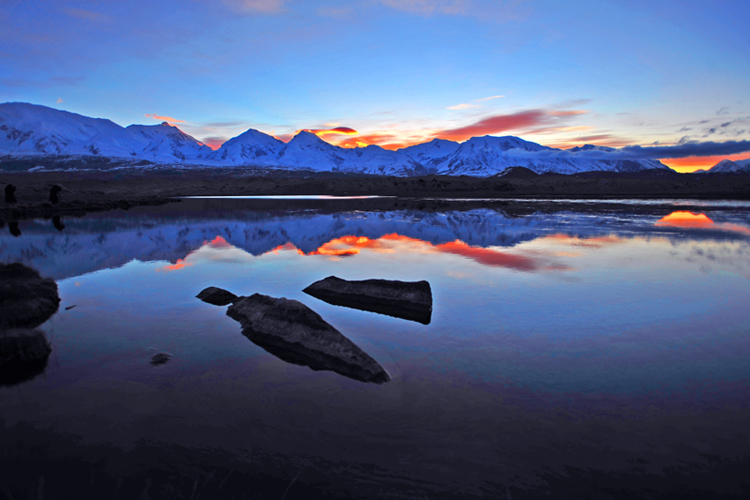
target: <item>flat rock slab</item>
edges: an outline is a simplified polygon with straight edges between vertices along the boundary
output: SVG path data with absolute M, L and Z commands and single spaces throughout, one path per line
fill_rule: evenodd
M 44 332 L 36 329 L 12 329 L 0 331 L 0 386 L 13 386 L 32 379 L 45 371 L 52 348 Z
M 33 328 L 43 323 L 53 315 L 58 309 L 60 301 L 56 282 L 49 278 L 42 278 L 36 270 L 19 263 L 0 264 L 0 329 L 17 327 L 28 328 Z
M 227 309 L 227 315 L 241 323 L 243 334 L 251 341 L 283 360 L 292 363 L 309 367 L 314 370 L 329 370 L 362 382 L 383 383 L 391 379 L 388 373 L 375 360 L 323 319 L 316 313 L 300 302 L 284 298 L 276 298 L 259 294 L 246 297 L 240 297 Z
M 432 298 L 430 285 L 427 281 L 407 282 L 394 280 L 372 279 L 357 281 L 344 280 L 334 276 L 330 276 L 314 283 L 303 290 L 305 293 L 331 304 L 379 313 L 426 324 L 430 324 L 432 309 Z
M 217 287 L 208 287 L 200 292 L 196 297 L 201 300 L 207 303 L 218 306 L 224 306 L 232 303 L 238 298 L 235 294 Z

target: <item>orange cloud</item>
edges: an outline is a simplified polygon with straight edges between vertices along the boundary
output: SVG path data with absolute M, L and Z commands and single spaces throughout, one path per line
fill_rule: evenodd
M 371 145 L 377 145 L 389 150 L 395 150 L 425 142 L 425 140 L 409 140 L 391 133 L 374 133 L 352 137 L 343 138 L 339 140 L 330 141 L 341 147 L 349 148 L 364 147 Z
M 334 128 L 326 129 L 304 129 L 307 131 L 315 134 L 319 136 L 334 134 L 351 135 L 355 135 L 359 133 L 352 128 L 339 126 Z
M 145 116 L 159 121 L 171 123 L 186 123 L 185 121 L 176 119 L 166 116 L 162 116 L 155 114 L 145 114 Z
M 703 169 L 707 170 L 723 159 L 728 159 L 734 161 L 748 158 L 747 153 L 740 153 L 738 154 L 719 156 L 710 156 L 660 159 L 660 161 L 671 168 L 679 172 L 684 173 L 694 172 L 696 170 Z
M 472 137 L 496 134 L 509 131 L 541 126 L 550 124 L 561 118 L 565 118 L 586 113 L 586 111 L 573 110 L 567 111 L 529 110 L 509 115 L 499 115 L 487 118 L 468 126 L 440 131 L 436 134 L 437 138 L 459 141 L 464 141 Z

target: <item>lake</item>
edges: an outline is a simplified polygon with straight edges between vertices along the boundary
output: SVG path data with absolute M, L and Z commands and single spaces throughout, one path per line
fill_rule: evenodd
M 729 202 L 533 202 L 493 203 L 427 202 L 423 209 L 394 200 L 186 199 L 179 203 L 58 220 L 33 220 L 0 229 L 0 263 L 21 262 L 56 280 L 62 301 L 58 312 L 41 327 L 53 346 L 45 371 L 20 384 L 0 383 L 0 490 L 9 498 L 463 498 L 742 498 L 750 492 L 750 426 L 750 206 Z M 241 295 L 264 294 L 303 302 L 383 366 L 393 380 L 378 385 L 284 361 L 248 340 L 224 308 L 207 304 L 194 297 L 210 285 Z M 371 278 L 430 282 L 434 307 L 429 324 L 328 304 L 301 291 L 328 275 L 356 281 Z M 171 356 L 166 364 L 149 363 L 157 352 Z

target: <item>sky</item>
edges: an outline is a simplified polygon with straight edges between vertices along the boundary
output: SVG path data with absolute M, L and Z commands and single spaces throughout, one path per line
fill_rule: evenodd
M 440 138 L 462 142 L 476 135 L 511 135 L 559 149 L 591 144 L 643 151 L 681 172 L 710 167 L 723 158 L 750 158 L 750 55 L 747 32 L 750 4 L 747 0 L 566 0 L 350 0 L 346 1 L 278 0 L 4 0 L 0 3 L 0 102 L 30 102 L 95 117 L 109 118 L 120 125 L 170 123 L 214 148 L 252 127 L 287 141 L 299 130 L 312 130 L 329 143 L 350 147 L 378 144 L 391 150 Z

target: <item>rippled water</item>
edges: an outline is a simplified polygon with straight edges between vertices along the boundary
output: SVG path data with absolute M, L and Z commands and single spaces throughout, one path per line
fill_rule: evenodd
M 21 385 L 0 388 L 0 458 L 24 470 L 1 483 L 14 491 L 99 492 L 124 498 L 132 494 L 226 497 L 241 488 L 247 497 L 304 498 L 319 494 L 332 498 L 439 498 L 443 497 L 536 498 L 606 498 L 740 496 L 750 488 L 741 471 L 748 467 L 750 386 L 750 213 L 744 205 L 694 207 L 641 205 L 579 209 L 563 204 L 527 204 L 520 210 L 480 208 L 433 211 L 296 206 L 286 209 L 238 200 L 188 200 L 167 207 L 93 215 L 78 219 L 21 221 L 20 236 L 0 235 L 0 262 L 22 262 L 57 280 L 62 300 L 60 311 L 42 326 L 54 349 L 45 373 Z M 240 295 L 263 294 L 302 301 L 379 362 L 393 377 L 386 385 L 370 384 L 284 362 L 249 341 L 225 311 L 194 298 L 206 286 L 218 286 Z M 351 279 L 429 280 L 433 291 L 434 311 L 429 325 L 327 304 L 301 292 L 306 286 L 330 275 Z M 148 360 L 159 351 L 172 355 L 168 363 L 154 367 Z M 73 472 L 60 477 L 61 463 Z

